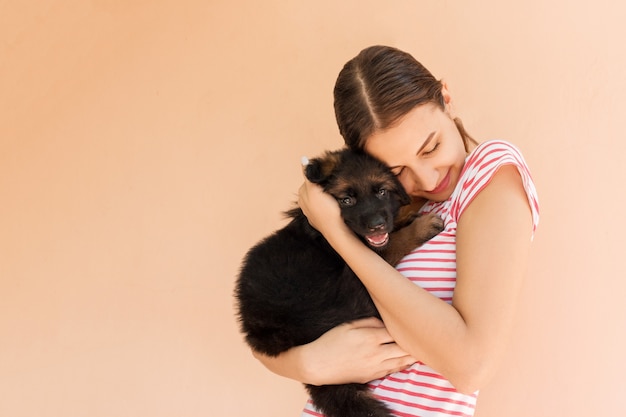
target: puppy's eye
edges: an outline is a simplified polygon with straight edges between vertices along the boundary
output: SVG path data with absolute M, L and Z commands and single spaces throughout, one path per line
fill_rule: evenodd
M 353 206 L 356 202 L 356 200 L 352 197 L 349 196 L 338 199 L 338 200 L 341 206 L 348 207 Z
M 382 188 L 378 190 L 378 195 L 379 197 L 383 197 L 387 195 L 388 191 L 386 189 Z

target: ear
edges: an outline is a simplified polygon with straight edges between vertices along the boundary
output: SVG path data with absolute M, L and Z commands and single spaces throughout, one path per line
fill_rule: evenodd
M 309 161 L 304 170 L 305 175 L 308 180 L 319 185 L 325 178 L 322 172 L 322 163 L 320 158 L 316 158 Z
M 305 175 L 308 180 L 314 183 L 322 185 L 326 183 L 340 161 L 340 156 L 339 152 L 333 152 L 327 151 L 324 156 L 312 159 L 305 168 Z
M 450 93 L 449 87 L 445 81 L 441 81 L 442 87 L 441 92 L 443 100 L 444 110 L 444 111 L 450 115 L 450 117 L 454 118 L 454 111 L 452 97 Z

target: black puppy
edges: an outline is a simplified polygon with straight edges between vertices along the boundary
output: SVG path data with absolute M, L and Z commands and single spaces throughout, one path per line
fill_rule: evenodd
M 316 229 L 312 227 L 300 209 L 296 207 L 287 213 L 292 220 L 288 225 L 262 240 L 246 254 L 235 290 L 239 320 L 247 343 L 256 351 L 272 356 L 276 356 L 292 347 L 309 343 L 337 325 L 367 317 L 380 317 L 367 291 L 359 279 Z M 397 219 L 400 207 L 410 204 L 410 199 L 397 179 L 383 163 L 365 154 L 346 150 L 328 152 L 322 157 L 314 159 L 306 166 L 305 173 L 309 180 L 320 185 L 338 200 L 344 222 L 367 244 L 392 264 L 397 263 L 403 256 L 441 231 L 443 226 L 441 219 L 435 215 L 418 216 L 409 210 Z M 388 408 L 370 394 L 367 385 L 354 383 L 340 385 L 306 386 L 313 402 L 327 417 L 392 417 Z

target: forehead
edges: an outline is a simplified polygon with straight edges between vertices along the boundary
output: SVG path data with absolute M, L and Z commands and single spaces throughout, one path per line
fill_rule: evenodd
M 325 188 L 325 190 L 336 197 L 347 195 L 359 195 L 370 194 L 381 188 L 392 190 L 398 189 L 399 185 L 395 177 L 384 165 L 368 157 L 343 163 L 335 172 Z
M 413 109 L 388 129 L 376 131 L 367 138 L 365 145 L 366 152 L 376 157 L 391 166 L 397 166 L 401 160 L 409 155 L 414 155 L 417 150 L 423 145 L 431 133 L 438 130 L 440 125 L 440 118 L 444 113 L 439 107 L 432 103 L 428 103 L 416 107 Z

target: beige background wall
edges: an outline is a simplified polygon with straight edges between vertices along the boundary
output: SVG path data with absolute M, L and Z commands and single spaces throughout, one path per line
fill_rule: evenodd
M 513 343 L 504 365 L 492 384 L 484 388 L 477 415 L 481 417 L 625 416 L 626 286 L 624 260 L 625 165 L 624 128 L 626 86 L 625 7 L 614 1 L 332 1 L 56 0 L 0 3 L 0 416 L 118 417 L 125 416 L 297 416 L 305 396 L 300 384 L 270 374 L 252 358 L 239 335 L 233 315 L 231 292 L 241 257 L 254 242 L 283 224 L 280 212 L 289 207 L 301 180 L 298 158 L 341 146 L 332 111 L 332 85 L 341 65 L 368 44 L 386 43 L 408 50 L 448 83 L 467 127 L 478 139 L 503 138 L 515 143 L 524 151 L 540 192 L 542 217 Z

